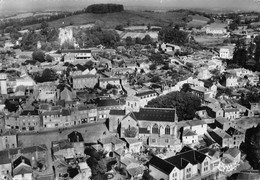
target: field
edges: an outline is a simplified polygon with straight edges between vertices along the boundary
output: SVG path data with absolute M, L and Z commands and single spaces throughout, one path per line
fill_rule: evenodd
M 209 20 L 207 17 L 196 15 L 192 15 L 194 16 L 188 16 L 192 18 L 192 19 L 193 20 L 188 23 L 187 24 L 188 27 L 194 27 L 205 26 Z
M 178 24 L 182 24 L 186 23 L 181 19 L 188 16 L 189 15 L 185 12 L 166 12 L 168 13 L 160 12 L 152 12 L 134 11 L 126 10 L 122 12 L 121 12 L 106 14 L 95 14 L 89 13 L 70 16 L 57 20 L 48 23 L 52 26 L 58 28 L 63 26 L 76 25 L 81 25 L 94 23 L 97 21 L 101 21 L 104 23 L 104 27 L 107 28 L 113 28 L 118 25 L 121 24 L 124 26 L 131 25 L 147 25 L 149 22 L 151 25 L 162 26 L 166 26 L 170 24 L 168 23 Z M 39 28 L 40 24 L 35 24 L 37 25 L 26 26 L 22 29 L 26 29 L 30 27 Z
M 209 36 L 203 35 L 205 36 L 194 36 L 194 38 L 196 41 L 197 42 L 202 45 L 210 47 L 211 46 L 213 46 L 222 45 L 225 39 L 226 39 L 225 37 L 217 36 Z

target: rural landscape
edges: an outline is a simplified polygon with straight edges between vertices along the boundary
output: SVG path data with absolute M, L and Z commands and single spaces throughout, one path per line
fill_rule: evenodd
M 260 20 L 259 1 L 253 0 L 192 0 L 160 0 L 135 1 L 53 0 L 44 1 L 33 0 L 9 1 L 1 0 L 0 6 L 0 180 L 228 180 L 260 180 Z

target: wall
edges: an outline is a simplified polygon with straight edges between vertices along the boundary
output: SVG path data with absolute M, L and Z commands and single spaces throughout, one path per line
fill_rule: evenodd
M 149 165 L 150 174 L 153 178 L 157 180 L 161 179 L 168 180 L 169 178 L 170 177 L 166 174 L 162 172 L 156 168 L 151 165 Z

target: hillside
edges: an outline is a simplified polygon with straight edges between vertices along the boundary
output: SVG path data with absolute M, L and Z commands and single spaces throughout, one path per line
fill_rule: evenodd
M 62 26 L 77 25 L 81 25 L 85 24 L 94 23 L 99 20 L 104 22 L 104 27 L 107 28 L 113 28 L 118 25 L 121 24 L 125 26 L 129 23 L 131 24 L 129 25 L 141 25 L 150 23 L 152 25 L 165 26 L 172 22 L 174 24 L 182 24 L 186 23 L 181 19 L 188 16 L 188 12 L 169 12 L 165 13 L 161 12 L 151 12 L 135 11 L 125 10 L 125 11 L 113 13 L 103 14 L 97 14 L 87 13 L 83 14 L 75 15 L 49 22 L 49 25 L 58 28 Z M 24 29 L 28 29 L 26 28 L 32 27 L 37 29 L 41 25 L 37 24 L 36 25 L 26 26 L 22 28 Z

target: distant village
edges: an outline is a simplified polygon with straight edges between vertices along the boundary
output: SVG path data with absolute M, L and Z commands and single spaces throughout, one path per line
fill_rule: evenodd
M 213 22 L 205 22 L 196 15 L 190 23 L 200 23 L 204 25 L 198 28 L 188 28 L 181 26 L 163 27 L 151 25 L 117 27 L 112 35 L 107 35 L 108 31 L 97 29 L 97 24 L 62 26 L 57 31 L 57 49 L 52 43 L 50 50 L 45 50 L 49 40 L 38 39 L 30 45 L 27 34 L 41 34 L 48 37 L 51 31 L 48 23 L 43 23 L 42 28 L 31 33 L 29 29 L 19 30 L 19 36 L 14 40 L 12 32 L 1 35 L 0 107 L 0 180 L 65 180 L 69 179 L 78 180 L 94 179 L 129 180 L 149 179 L 160 180 L 201 180 L 224 179 L 238 172 L 238 179 L 245 180 L 247 175 L 259 177 L 259 172 L 249 162 L 245 151 L 246 131 L 258 126 L 260 113 L 259 76 L 258 68 L 260 55 L 259 29 L 252 24 L 248 25 L 242 22 L 254 20 L 259 16 L 240 15 L 240 23 L 234 29 L 234 19 L 216 17 Z M 93 38 L 94 35 L 99 38 L 103 32 L 103 40 Z M 222 43 L 210 44 L 220 40 L 226 40 Z M 184 40 L 175 38 L 185 36 Z M 30 46 L 34 50 L 26 50 Z

